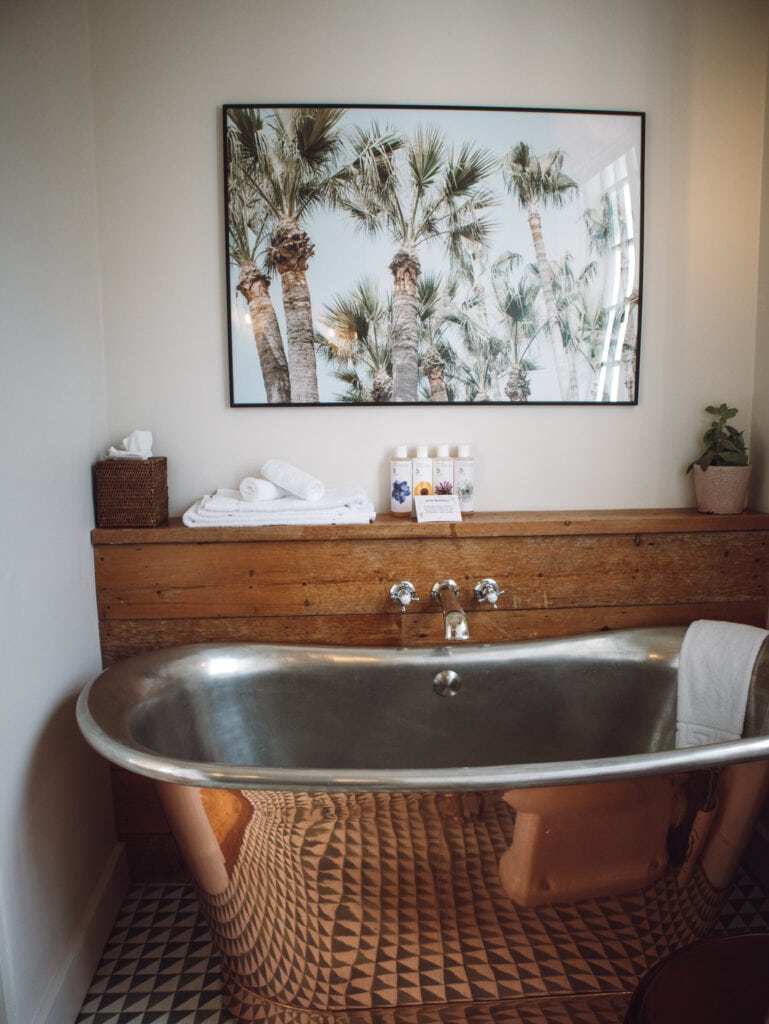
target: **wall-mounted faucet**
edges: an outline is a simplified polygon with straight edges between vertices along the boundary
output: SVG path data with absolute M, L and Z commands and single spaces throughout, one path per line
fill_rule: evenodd
M 432 600 L 440 606 L 443 614 L 445 640 L 470 640 L 469 620 L 459 600 L 460 588 L 453 579 L 444 579 L 436 582 L 431 589 Z M 473 594 L 475 601 L 479 604 L 489 604 L 493 611 L 497 609 L 499 597 L 506 592 L 492 578 L 484 578 L 474 585 Z M 412 602 L 420 602 L 414 586 L 409 580 L 401 580 L 391 585 L 389 592 L 391 602 L 400 608 L 401 612 L 405 614 Z
M 470 640 L 470 632 L 468 619 L 459 601 L 460 588 L 452 579 L 445 579 L 436 582 L 431 589 L 432 599 L 439 604 L 443 613 L 445 640 Z
M 493 610 L 497 610 L 497 603 L 500 596 L 506 593 L 504 589 L 500 589 L 496 581 L 490 578 L 485 578 L 478 582 L 474 587 L 473 591 L 475 599 L 479 604 L 487 603 L 490 604 Z
M 390 598 L 393 604 L 400 606 L 401 612 L 405 614 L 409 606 L 413 602 L 419 602 L 419 598 L 413 585 L 410 581 L 403 580 L 393 584 L 390 589 Z

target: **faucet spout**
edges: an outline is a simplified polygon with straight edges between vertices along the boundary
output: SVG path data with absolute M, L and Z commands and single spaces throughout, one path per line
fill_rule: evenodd
M 451 578 L 435 582 L 431 590 L 432 599 L 440 606 L 443 613 L 444 625 L 444 637 L 448 640 L 470 640 L 469 622 L 467 616 L 460 603 L 459 598 L 460 588 Z

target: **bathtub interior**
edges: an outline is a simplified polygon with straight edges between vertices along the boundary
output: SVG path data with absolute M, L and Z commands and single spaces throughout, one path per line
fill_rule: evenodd
M 522 644 L 449 646 L 429 649 L 281 648 L 259 645 L 221 646 L 201 651 L 162 652 L 113 668 L 118 698 L 94 688 L 89 699 L 92 715 L 126 742 L 153 754 L 186 762 L 340 770 L 423 770 L 620 757 L 671 749 L 675 735 L 675 681 L 680 631 L 654 631 L 654 644 L 641 632 Z M 460 685 L 455 695 L 439 696 L 433 688 L 434 678 L 442 671 L 455 672 Z
M 187 761 L 326 769 L 423 769 L 572 760 L 626 755 L 668 749 L 675 733 L 675 694 L 666 673 L 647 663 L 630 665 L 573 663 L 562 671 L 545 673 L 535 666 L 516 666 L 515 671 L 460 671 L 461 689 L 451 697 L 436 696 L 431 682 L 438 669 L 389 670 L 387 678 L 335 676 L 319 683 L 300 674 L 253 674 L 224 687 L 216 678 L 192 685 L 184 680 L 161 696 L 138 706 L 130 717 L 129 734 L 136 743 L 158 754 Z

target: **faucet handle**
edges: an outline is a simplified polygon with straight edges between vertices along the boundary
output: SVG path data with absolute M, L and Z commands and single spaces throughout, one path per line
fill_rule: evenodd
M 473 591 L 476 601 L 480 604 L 489 603 L 494 611 L 497 609 L 497 604 L 499 597 L 506 593 L 505 589 L 500 589 L 496 581 L 490 578 L 484 578 L 474 586 Z
M 413 602 L 419 602 L 420 600 L 413 585 L 410 581 L 403 580 L 393 584 L 389 590 L 391 602 L 396 605 L 400 605 L 401 612 L 405 614 L 409 605 Z

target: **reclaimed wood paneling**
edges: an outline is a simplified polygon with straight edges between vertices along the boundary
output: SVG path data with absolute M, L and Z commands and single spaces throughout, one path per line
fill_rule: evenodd
M 343 643 L 370 646 L 443 644 L 441 612 L 429 599 L 433 582 L 449 576 L 460 585 L 474 641 L 493 642 L 560 636 L 646 625 L 685 625 L 698 618 L 716 618 L 764 626 L 769 605 L 769 515 L 749 512 L 738 516 L 706 516 L 689 509 L 591 512 L 484 513 L 455 524 L 418 524 L 385 515 L 369 526 L 297 528 L 186 529 L 176 521 L 154 529 L 95 529 L 93 540 L 103 662 L 105 666 L 142 651 L 188 643 L 211 642 Z M 116 816 L 135 880 L 175 880 L 181 871 L 175 847 L 149 781 L 115 771 Z M 490 575 L 506 590 L 497 610 L 472 605 L 473 583 Z M 389 586 L 400 579 L 412 580 L 421 599 L 404 615 L 389 602 Z

